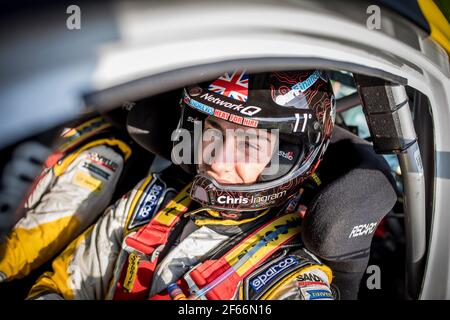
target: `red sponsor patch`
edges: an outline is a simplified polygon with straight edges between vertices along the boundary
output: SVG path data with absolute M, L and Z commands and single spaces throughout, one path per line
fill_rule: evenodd
M 243 120 L 243 117 L 238 116 L 231 114 L 229 118 L 229 121 L 237 124 L 242 124 Z
M 326 284 L 322 282 L 318 281 L 298 281 L 297 283 L 298 285 L 303 287 L 310 286 L 326 286 Z
M 221 119 L 228 120 L 230 116 L 230 113 L 229 113 L 216 109 L 214 112 L 214 116 Z
M 256 128 L 258 125 L 258 121 L 256 120 L 245 118 L 243 120 L 243 125 Z

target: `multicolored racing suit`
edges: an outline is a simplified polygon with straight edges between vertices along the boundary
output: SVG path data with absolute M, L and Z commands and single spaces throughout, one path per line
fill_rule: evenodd
M 53 270 L 43 274 L 30 291 L 28 299 L 179 299 L 184 297 L 188 299 L 304 299 L 309 300 L 334 299 L 330 287 L 333 272 L 300 244 L 300 216 L 298 212 L 298 199 L 294 199 L 281 208 L 275 208 L 246 214 L 244 219 L 233 213 L 221 213 L 205 208 L 198 208 L 189 197 L 190 185 L 184 186 L 163 173 L 150 175 L 144 179 L 132 190 L 108 208 L 97 222 L 79 236 L 52 263 Z M 177 290 L 175 296 L 172 289 L 174 285 Z
M 0 282 L 22 278 L 55 256 L 97 219 L 110 203 L 112 197 L 125 163 L 131 154 L 130 146 L 122 139 L 118 138 L 110 123 L 100 117 L 96 117 L 71 128 L 65 129 L 62 135 L 57 151 L 48 158 L 44 169 L 35 182 L 21 209 L 22 216 L 0 247 Z

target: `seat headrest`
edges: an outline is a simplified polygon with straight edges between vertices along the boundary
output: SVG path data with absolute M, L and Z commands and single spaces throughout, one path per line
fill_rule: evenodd
M 181 95 L 181 90 L 176 90 L 165 93 L 139 101 L 128 113 L 126 126 L 129 134 L 140 146 L 154 154 L 158 155 L 166 159 L 171 159 L 172 142 L 171 139 L 172 132 L 176 129 L 180 116 L 180 111 L 179 102 Z

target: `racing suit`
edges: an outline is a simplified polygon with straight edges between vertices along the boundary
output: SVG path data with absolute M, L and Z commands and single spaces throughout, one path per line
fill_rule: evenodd
M 298 198 L 292 200 L 284 206 L 246 214 L 244 219 L 233 213 L 221 213 L 205 208 L 197 208 L 189 197 L 189 187 L 165 173 L 146 177 L 137 186 L 108 208 L 97 222 L 79 236 L 52 263 L 53 270 L 43 274 L 29 292 L 28 299 L 126 299 L 130 298 L 171 299 L 168 286 L 178 283 L 186 296 L 192 297 L 192 272 L 196 270 L 215 285 L 228 283 L 227 290 L 218 291 L 218 295 L 212 297 L 211 292 L 194 298 L 219 299 L 333 299 L 330 287 L 332 271 L 301 246 L 298 235 L 299 229 Z M 156 241 L 157 248 L 150 254 L 144 254 L 130 244 L 147 231 Z M 156 264 L 155 270 L 142 269 L 139 261 Z M 225 262 L 213 273 L 211 267 L 219 261 Z M 148 288 L 134 296 L 133 290 L 140 286 Z M 210 283 L 198 283 L 194 284 L 204 290 Z M 164 225 L 168 226 L 175 221 L 168 230 L 164 242 Z M 228 275 L 219 282 L 217 277 L 223 274 Z
M 48 158 L 41 174 L 36 180 L 20 211 L 22 216 L 0 247 L 0 282 L 22 278 L 56 255 L 92 223 L 104 210 L 110 202 L 122 171 L 126 160 L 131 156 L 130 146 L 120 138 L 107 121 L 100 117 L 96 117 L 64 131 L 58 144 L 57 151 Z

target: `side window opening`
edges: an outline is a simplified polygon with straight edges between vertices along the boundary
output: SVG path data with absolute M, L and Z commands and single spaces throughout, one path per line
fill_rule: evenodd
M 434 131 L 433 116 L 429 100 L 426 95 L 410 87 L 407 87 L 407 93 L 410 100 L 410 107 L 415 129 L 417 136 L 421 154 L 425 177 L 426 199 L 426 239 L 428 244 L 430 234 L 434 201 L 434 188 L 435 156 Z
M 382 290 L 367 290 L 365 283 L 368 275 L 362 280 L 360 295 L 362 299 L 367 298 L 381 297 L 404 298 L 406 285 L 401 274 L 406 272 L 405 267 L 406 250 L 405 243 L 404 196 L 404 189 L 403 180 L 398 158 L 396 154 L 382 154 L 391 168 L 391 172 L 396 181 L 398 193 L 398 201 L 392 211 L 387 215 L 379 229 L 378 236 L 373 239 L 371 258 L 369 265 L 374 264 L 379 265 L 383 271 Z M 425 177 L 426 199 L 426 240 L 428 244 L 433 209 L 434 161 L 434 133 L 431 109 L 427 97 L 417 90 L 407 86 L 406 91 L 408 96 L 411 113 L 419 145 L 423 163 Z M 358 103 L 350 107 L 343 108 L 343 112 L 338 112 L 336 123 L 369 142 L 372 140 L 363 110 L 362 105 Z M 348 97 L 357 92 L 355 85 L 341 74 L 334 77 L 333 86 L 337 100 Z

